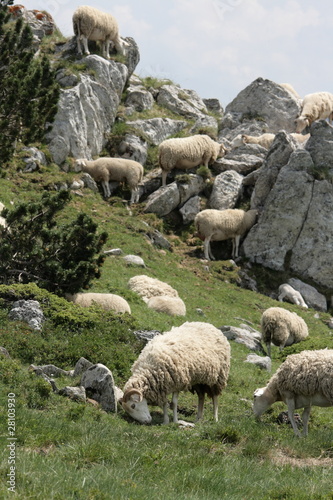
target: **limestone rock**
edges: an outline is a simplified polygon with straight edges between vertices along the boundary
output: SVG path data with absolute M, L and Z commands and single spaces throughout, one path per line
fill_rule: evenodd
M 157 103 L 176 113 L 187 118 L 198 118 L 207 113 L 207 109 L 203 101 L 195 91 L 183 89 L 175 85 L 163 85 L 160 89 L 157 99 Z
M 180 195 L 178 187 L 176 181 L 164 187 L 160 187 L 157 191 L 153 192 L 147 199 L 147 202 L 145 207 L 144 212 L 149 213 L 154 213 L 161 217 L 166 215 L 176 208 L 177 208 L 180 202 Z
M 243 176 L 234 171 L 230 170 L 218 175 L 215 179 L 211 195 L 209 199 L 209 207 L 212 209 L 222 210 L 225 209 L 234 208 L 239 197 L 242 191 L 242 184 Z
M 246 175 L 261 167 L 267 154 L 267 150 L 259 145 L 253 144 L 245 144 L 242 146 L 231 150 L 222 158 L 218 158 L 212 167 L 213 170 L 219 173 L 229 170 L 233 170 L 243 175 Z
M 200 197 L 198 196 L 193 196 L 181 207 L 179 211 L 182 216 L 183 222 L 185 224 L 189 224 L 194 221 L 195 216 L 200 212 Z
M 269 371 L 271 371 L 271 358 L 268 356 L 263 357 L 253 353 L 248 355 L 246 359 L 246 362 L 254 364 L 260 368 Z
M 149 92 L 142 87 L 135 86 L 127 88 L 127 97 L 125 101 L 125 105 L 133 107 L 137 111 L 141 112 L 145 110 L 151 109 L 154 104 L 154 99 L 150 92 Z
M 168 118 L 152 118 L 152 119 L 129 121 L 127 123 L 133 128 L 143 132 L 153 145 L 157 145 L 169 137 L 179 132 L 187 126 L 187 122 L 183 120 L 176 120 Z
M 240 122 L 246 117 L 263 119 L 267 124 L 269 131 L 275 133 L 281 130 L 292 132 L 296 129 L 294 122 L 300 112 L 300 103 L 298 98 L 290 93 L 284 88 L 268 79 L 258 78 L 238 94 L 234 100 L 226 107 L 225 112 L 230 113 Z
M 115 393 L 115 387 L 113 377 L 111 372 L 107 367 L 102 364 L 95 364 L 89 368 L 83 373 L 80 384 L 82 386 L 86 389 L 87 395 L 101 404 L 102 409 L 108 412 L 117 412 L 117 407 Z
M 35 330 L 41 330 L 45 319 L 44 315 L 41 309 L 38 301 L 32 300 L 20 300 L 15 302 L 14 302 L 11 310 L 8 315 L 9 319 L 21 321 L 26 322 L 29 326 Z
M 123 258 L 129 266 L 130 265 L 142 267 L 146 267 L 145 264 L 144 260 L 140 257 L 135 255 L 127 255 L 123 257 Z
M 120 156 L 139 162 L 142 166 L 146 163 L 147 157 L 147 152 L 148 144 L 143 138 L 139 137 L 134 134 L 126 134 L 124 138 L 121 142 L 118 148 L 118 152 Z
M 260 341 L 261 335 L 260 333 L 246 328 L 240 328 L 232 326 L 223 326 L 219 328 L 228 340 L 233 340 L 237 343 L 243 344 L 244 345 L 251 350 L 256 351 L 264 352 L 263 348 Z

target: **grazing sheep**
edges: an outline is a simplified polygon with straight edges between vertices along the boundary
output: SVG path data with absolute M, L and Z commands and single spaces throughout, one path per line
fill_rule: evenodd
M 268 356 L 271 357 L 271 343 L 279 347 L 281 352 L 284 347 L 304 340 L 308 335 L 308 328 L 304 320 L 295 313 L 279 307 L 272 307 L 267 309 L 266 309 L 262 315 L 261 321 L 262 333 L 262 339 L 266 344 Z
M 90 292 L 87 293 L 66 294 L 66 299 L 82 307 L 88 307 L 94 304 L 101 306 L 104 310 L 112 310 L 118 313 L 127 313 L 131 314 L 131 310 L 129 305 L 127 301 L 123 298 L 121 296 L 109 293 L 96 293 Z
M 245 144 L 257 144 L 265 148 L 265 149 L 269 149 L 275 137 L 275 134 L 269 133 L 265 133 L 259 136 L 252 136 L 244 134 L 240 134 L 235 137 L 231 143 L 231 146 L 234 148 L 241 146 Z
M 187 322 L 179 327 L 174 327 L 168 332 L 153 338 L 145 347 L 132 367 L 132 375 L 125 385 L 122 405 L 125 411 L 133 418 L 141 423 L 147 424 L 152 421 L 147 404 L 158 405 L 163 408 L 165 425 L 169 422 L 167 396 L 172 392 L 173 414 L 173 422 L 178 423 L 177 408 L 178 394 L 182 391 L 189 391 L 196 392 L 198 396 L 198 420 L 202 417 L 205 397 L 206 392 L 213 399 L 214 419 L 218 422 L 218 397 L 227 384 L 230 366 L 230 346 L 225 336 L 211 324 L 200 322 Z
M 306 127 L 311 125 L 315 121 L 320 119 L 324 119 L 328 118 L 330 123 L 332 123 L 333 115 L 333 94 L 329 92 L 318 92 L 316 93 L 309 94 L 304 97 L 302 105 L 302 110 L 300 116 L 295 120 L 296 126 L 296 133 L 301 133 Z
M 305 408 L 302 416 L 303 424 L 303 434 L 305 437 L 308 433 L 308 422 L 312 405 L 323 407 L 328 407 L 333 406 L 333 350 L 323 349 L 324 350 L 304 351 L 297 354 L 289 355 L 272 377 L 265 388 L 257 389 L 254 394 L 253 412 L 258 419 L 271 405 L 277 401 L 282 401 L 287 404 L 289 419 L 292 425 L 295 435 L 300 436 L 294 417 L 294 410 L 300 408 Z
M 131 196 L 130 203 L 137 203 L 139 200 L 139 191 L 138 187 L 143 177 L 144 170 L 141 164 L 132 160 L 121 158 L 102 157 L 95 160 L 89 161 L 85 159 L 78 159 L 75 161 L 74 170 L 77 172 L 81 170 L 90 174 L 93 179 L 97 182 L 101 182 L 104 192 L 105 198 L 111 197 L 111 193 L 109 185 L 110 181 L 126 182 L 131 191 Z
M 178 292 L 166 283 L 154 278 L 144 275 L 138 275 L 129 279 L 128 284 L 129 288 L 136 293 L 146 302 L 152 297 L 161 296 L 178 297 Z
M 240 238 L 255 224 L 258 212 L 257 210 L 250 210 L 246 212 L 239 209 L 229 209 L 223 210 L 207 209 L 198 213 L 195 217 L 194 221 L 198 236 L 204 241 L 204 255 L 207 260 L 215 260 L 212 254 L 210 246 L 210 241 L 221 241 L 231 239 L 233 244 L 232 253 L 233 258 L 238 257 Z
M 302 307 L 308 308 L 308 307 L 299 291 L 295 290 L 293 287 L 288 284 L 283 284 L 279 286 L 279 291 L 278 300 L 283 303 L 283 299 L 286 298 L 292 302 L 293 303 Z
M 77 39 L 78 54 L 82 54 L 81 42 L 83 47 L 85 54 L 89 55 L 90 53 L 88 49 L 88 40 L 97 41 L 102 43 L 102 55 L 108 59 L 110 58 L 109 51 L 110 41 L 114 44 L 117 51 L 123 55 L 125 51 L 125 47 L 128 43 L 120 39 L 118 25 L 117 21 L 111 14 L 105 13 L 95 8 L 88 6 L 80 6 L 75 11 L 72 18 L 74 33 Z
M 178 297 L 173 297 L 161 295 L 162 296 L 158 296 L 152 297 L 148 300 L 147 304 L 148 308 L 152 309 L 158 312 L 160 312 L 174 316 L 186 316 L 186 307 L 182 299 Z
M 162 170 L 162 186 L 166 186 L 166 180 L 168 172 L 175 168 L 184 169 L 190 169 L 203 164 L 208 168 L 208 165 L 214 163 L 218 157 L 222 157 L 226 153 L 226 149 L 223 145 L 216 142 L 207 135 L 202 135 L 198 134 L 190 137 L 182 138 L 174 138 L 163 141 L 159 146 L 159 165 Z

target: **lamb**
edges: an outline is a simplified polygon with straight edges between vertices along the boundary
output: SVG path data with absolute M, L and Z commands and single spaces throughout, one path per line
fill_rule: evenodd
M 304 97 L 302 105 L 302 110 L 300 116 L 295 120 L 296 126 L 296 133 L 301 133 L 306 127 L 311 125 L 315 121 L 320 119 L 324 119 L 328 118 L 330 123 L 332 123 L 333 115 L 333 94 L 328 92 L 318 92 L 316 93 L 309 94 Z
M 128 284 L 129 288 L 136 293 L 140 295 L 143 300 L 147 303 L 149 299 L 153 297 L 160 296 L 179 297 L 178 292 L 166 283 L 159 280 L 155 278 L 152 278 L 146 275 L 138 275 L 129 279 Z
M 231 146 L 234 148 L 239 147 L 245 144 L 257 144 L 265 148 L 265 149 L 269 149 L 275 137 L 275 134 L 269 133 L 265 133 L 259 136 L 252 136 L 244 134 L 239 134 L 235 137 L 231 143 Z
M 160 143 L 158 151 L 159 151 L 159 165 L 162 170 L 162 186 L 166 186 L 166 180 L 168 172 L 175 168 L 184 169 L 190 169 L 203 164 L 208 168 L 208 165 L 214 163 L 218 157 L 222 157 L 226 152 L 226 148 L 221 144 L 213 140 L 207 135 L 202 135 L 198 134 L 190 137 L 182 138 L 176 138 L 168 139 Z
M 108 59 L 110 58 L 109 51 L 110 42 L 112 42 L 119 53 L 124 55 L 125 51 L 125 47 L 128 43 L 120 39 L 117 20 L 111 14 L 105 13 L 95 8 L 88 6 L 80 6 L 75 11 L 72 18 L 74 33 L 77 39 L 77 45 L 78 53 L 82 54 L 81 42 L 83 47 L 85 54 L 89 55 L 90 53 L 88 49 L 88 40 L 97 41 L 102 43 L 102 55 Z
M 303 424 L 303 436 L 308 435 L 308 422 L 312 405 L 323 407 L 328 407 L 333 406 L 333 349 L 322 349 L 324 350 L 304 351 L 297 354 L 289 355 L 272 377 L 265 388 L 257 389 L 254 394 L 253 412 L 258 419 L 271 405 L 277 401 L 283 401 L 287 405 L 289 418 L 296 436 L 301 436 L 296 424 L 294 417 L 294 410 L 300 408 L 305 408 L 302 416 Z
M 219 330 L 209 323 L 197 322 L 186 322 L 178 327 L 174 327 L 168 332 L 154 337 L 144 348 L 132 368 L 132 375 L 124 386 L 124 394 L 122 402 L 123 409 L 133 418 L 143 424 L 150 424 L 152 419 L 147 404 L 157 405 L 163 408 L 164 424 L 169 424 L 167 395 L 172 393 L 173 413 L 173 422 L 178 423 L 177 406 L 179 392 L 189 390 L 198 394 L 198 404 L 197 419 L 202 418 L 206 392 L 213 400 L 214 421 L 218 421 L 218 397 L 227 384 L 230 366 L 230 346 L 226 338 Z
M 66 294 L 66 299 L 82 307 L 88 307 L 94 304 L 101 306 L 104 310 L 112 310 L 118 313 L 127 313 L 131 314 L 131 310 L 129 305 L 127 301 L 121 296 L 109 293 L 97 293 L 90 292 L 86 293 Z
M 173 297 L 162 295 L 156 296 L 150 298 L 147 303 L 148 308 L 155 310 L 155 311 L 164 313 L 173 316 L 186 316 L 186 307 L 182 299 L 178 297 Z
M 266 344 L 268 355 L 271 358 L 271 343 L 279 347 L 281 352 L 284 347 L 304 340 L 308 335 L 308 327 L 304 320 L 295 313 L 279 307 L 271 307 L 266 309 L 262 315 L 261 321 L 262 333 L 262 339 Z
M 232 258 L 238 257 L 240 238 L 255 224 L 258 212 L 255 208 L 246 212 L 239 209 L 228 209 L 224 210 L 206 209 L 196 214 L 194 221 L 198 236 L 204 243 L 204 255 L 207 260 L 215 260 L 210 247 L 210 241 L 222 241 L 232 239 L 233 246 L 232 251 Z
M 74 170 L 77 172 L 81 170 L 90 174 L 93 179 L 97 182 L 101 182 L 104 192 L 105 198 L 111 197 L 111 193 L 109 185 L 110 181 L 126 182 L 131 191 L 130 203 L 138 203 L 140 194 L 139 191 L 139 185 L 142 180 L 144 171 L 143 166 L 137 162 L 129 159 L 119 158 L 102 157 L 95 160 L 89 161 L 85 159 L 78 159 L 75 161 Z
M 305 308 L 309 308 L 308 307 L 299 291 L 295 290 L 293 287 L 288 284 L 283 284 L 279 286 L 279 292 L 278 299 L 281 303 L 285 297 L 286 298 L 295 304 Z

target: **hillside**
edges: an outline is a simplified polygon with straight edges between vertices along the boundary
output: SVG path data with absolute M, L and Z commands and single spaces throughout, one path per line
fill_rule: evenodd
M 264 245 L 270 224 L 269 210 L 276 212 L 286 205 L 286 197 L 256 191 L 264 207 L 261 222 L 242 244 L 240 258 L 231 261 L 231 241 L 215 242 L 212 246 L 217 261 L 204 261 L 202 241 L 196 236 L 193 221 L 184 221 L 179 204 L 164 215 L 146 210 L 149 200 L 161 188 L 156 150 L 164 135 L 181 137 L 206 132 L 230 148 L 233 137 L 241 131 L 262 131 L 263 121 L 252 116 L 227 127 L 231 120 L 214 99 L 204 101 L 192 91 L 184 90 L 170 82 L 141 78 L 133 73 L 139 53 L 134 40 L 130 40 L 131 58 L 125 60 L 114 54 L 109 62 L 100 57 L 97 47 L 92 55 L 78 61 L 73 40 L 64 40 L 58 32 L 42 37 L 41 52 L 56 70 L 60 96 L 52 127 L 29 142 L 29 133 L 18 137 L 11 159 L 1 158 L 0 200 L 8 209 L 39 200 L 44 193 L 55 194 L 64 189 L 71 192 L 70 201 L 56 217 L 56 226 L 60 229 L 75 222 L 79 214 L 87 214 L 108 237 L 101 252 L 105 258 L 100 277 L 91 281 L 89 291 L 113 293 L 124 297 L 131 306 L 131 315 L 106 312 L 96 306 L 84 309 L 66 301 L 63 296 L 38 287 L 33 283 L 0 284 L 0 346 L 8 351 L 9 357 L 0 352 L 0 418 L 3 440 L 0 493 L 2 498 L 10 498 L 7 481 L 14 477 L 16 497 L 22 499 L 143 499 L 161 496 L 166 499 L 332 499 L 332 430 L 331 408 L 312 407 L 308 438 L 296 439 L 289 424 L 278 424 L 277 417 L 287 406 L 277 402 L 257 423 L 252 414 L 253 391 L 263 387 L 287 355 L 309 349 L 332 347 L 332 331 L 328 325 L 332 312 L 326 305 L 333 287 L 325 280 L 332 258 L 323 271 L 313 270 L 306 276 L 284 243 L 287 233 L 292 241 L 292 224 L 286 229 L 281 220 L 274 228 L 275 239 L 286 252 L 281 258 L 284 264 L 290 256 L 291 265 L 273 266 L 254 257 L 254 246 Z M 206 400 L 204 418 L 192 428 L 180 428 L 176 424 L 162 425 L 162 409 L 152 407 L 152 426 L 140 426 L 128 417 L 119 406 L 117 413 L 106 412 L 98 405 L 74 401 L 53 391 L 51 385 L 32 371 L 31 366 L 52 364 L 66 371 L 72 370 L 80 357 L 105 365 L 111 370 L 116 386 L 122 388 L 130 374 L 130 368 L 145 343 L 133 332 L 154 330 L 165 332 L 187 321 L 204 321 L 217 327 L 249 325 L 259 332 L 262 312 L 271 306 L 280 306 L 295 312 L 306 321 L 310 333 L 307 340 L 284 349 L 282 353 L 273 345 L 271 374 L 246 360 L 251 349 L 231 339 L 231 370 L 228 385 L 219 400 L 220 421 L 214 424 L 211 400 Z M 318 190 L 318 197 L 326 189 L 326 210 L 333 195 L 329 160 L 323 155 L 321 169 L 314 164 L 300 168 L 300 158 L 311 153 L 298 150 L 286 131 L 279 132 L 275 145 L 269 152 L 256 145 L 245 151 L 242 159 L 227 155 L 213 168 L 182 172 L 168 178 L 168 183 L 199 198 L 200 208 L 207 206 L 217 177 L 230 171 L 230 164 L 243 165 L 242 179 L 259 168 L 279 165 L 281 174 L 271 183 L 280 195 L 283 190 L 291 200 L 303 184 Z M 74 157 L 129 156 L 145 165 L 145 178 L 139 203 L 129 206 L 130 193 L 126 186 L 118 186 L 106 201 L 100 185 L 89 187 L 81 181 L 81 174 L 73 171 Z M 167 283 L 177 290 L 186 305 L 186 317 L 171 316 L 148 309 L 144 301 L 128 287 L 129 278 L 143 273 Z M 325 299 L 324 311 L 276 301 L 278 285 L 295 276 L 316 287 Z M 21 299 L 37 300 L 46 318 L 40 331 L 7 316 L 14 302 Z M 233 191 L 226 208 L 250 208 L 255 185 L 242 186 L 235 174 L 218 199 Z M 195 422 L 197 396 L 183 392 L 179 399 L 179 414 L 184 421 Z M 186 109 L 169 107 L 165 86 L 171 86 Z M 15 410 L 15 445 L 8 449 L 7 442 L 13 426 L 7 423 L 13 399 Z M 54 380 L 58 388 L 79 385 L 80 379 L 64 375 Z M 205 187 L 195 194 L 188 187 L 194 177 L 200 177 Z M 145 267 L 128 264 L 124 258 L 127 254 L 143 258 Z M 305 221 L 294 208 L 288 218 L 297 220 L 295 232 Z M 327 151 L 332 127 L 322 123 Z M 100 76 L 107 65 L 111 80 L 103 87 Z M 298 110 L 295 101 L 283 94 L 288 109 Z M 326 240 L 312 239 L 320 250 L 323 243 L 331 253 L 327 234 Z M 318 152 L 319 142 L 313 129 L 312 151 Z M 66 103 L 75 92 L 76 97 L 69 115 Z M 264 81 L 264 86 L 278 92 L 276 83 Z M 263 129 L 271 131 L 277 111 Z M 229 113 L 237 113 L 238 103 L 229 105 Z M 297 182 L 290 182 L 290 172 L 298 172 Z M 93 88 L 99 89 L 94 96 L 95 107 L 90 106 Z M 112 249 L 121 249 L 118 254 L 103 253 Z M 314 190 L 308 207 L 314 207 Z M 116 104 L 112 109 L 106 95 Z M 97 97 L 103 95 L 104 109 Z M 286 183 L 296 190 L 287 192 Z

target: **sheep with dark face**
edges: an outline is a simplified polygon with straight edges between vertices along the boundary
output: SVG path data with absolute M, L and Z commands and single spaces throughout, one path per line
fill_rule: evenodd
M 178 392 L 189 390 L 198 394 L 198 409 L 197 418 L 201 419 L 203 412 L 205 393 L 213 398 L 214 416 L 216 422 L 218 418 L 218 397 L 227 384 L 230 366 L 230 345 L 222 332 L 210 324 L 199 322 L 187 322 L 179 327 L 174 327 L 168 332 L 154 337 L 145 347 L 132 367 L 132 375 L 125 385 L 123 398 L 121 402 L 124 409 L 131 417 L 143 424 L 151 424 L 151 416 L 147 404 L 160 405 L 163 409 L 165 425 L 169 422 L 167 396 L 172 393 L 173 411 L 173 422 L 177 423 L 178 419 L 177 410 Z

